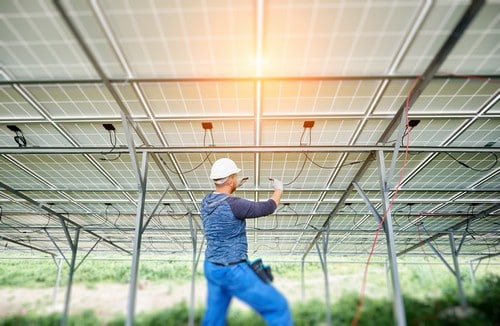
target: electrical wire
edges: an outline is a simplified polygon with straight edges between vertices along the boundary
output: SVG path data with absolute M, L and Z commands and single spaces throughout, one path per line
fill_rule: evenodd
M 352 165 L 363 163 L 364 161 L 359 160 L 357 161 L 353 161 L 339 165 L 331 167 L 325 166 L 320 165 L 314 161 L 310 158 L 307 152 L 303 152 L 303 153 L 310 162 L 316 166 L 322 169 L 325 169 L 332 170 L 347 166 Z M 374 159 L 371 159 L 371 161 L 374 161 Z
M 304 160 L 301 167 L 299 171 L 291 181 L 282 183 L 286 186 L 293 184 L 301 175 L 304 169 L 307 162 L 308 161 L 314 165 L 322 169 L 333 170 L 347 166 L 356 164 L 363 163 L 363 161 L 354 161 L 339 165 L 330 167 L 321 165 L 314 161 L 309 155 L 307 151 L 300 152 L 304 155 Z M 304 127 L 304 128 L 299 141 L 300 146 L 311 146 L 312 140 L 312 128 L 308 127 Z M 309 130 L 309 142 L 307 143 L 303 142 L 304 136 L 307 130 Z
M 356 225 L 356 217 L 358 213 L 357 212 L 352 206 L 351 203 L 346 203 L 345 206 L 347 207 L 354 213 L 353 218 L 353 229 Z
M 448 155 L 450 157 L 456 162 L 461 165 L 473 171 L 480 172 L 487 172 L 494 168 L 497 165 L 498 161 L 498 157 L 496 153 L 494 152 L 490 152 L 489 154 L 494 156 L 494 162 L 489 166 L 483 169 L 479 169 L 474 167 L 472 167 L 464 162 L 459 160 L 452 155 L 452 154 L 448 152 L 444 152 L 444 154 Z
M 368 258 L 366 263 L 362 281 L 360 298 L 357 305 L 356 312 L 354 318 L 351 323 L 352 326 L 356 326 L 360 319 L 365 296 L 368 272 L 369 265 L 374 252 L 378 237 L 387 217 L 387 214 L 391 209 L 396 199 L 399 192 L 400 187 L 403 180 L 404 173 L 408 162 L 408 155 L 410 143 L 410 136 L 411 132 L 408 132 L 407 135 L 408 139 L 405 148 L 402 167 L 400 171 L 399 179 L 394 191 L 390 202 L 381 220 L 378 225 L 369 253 Z M 422 77 L 418 76 L 414 81 L 411 86 L 405 101 L 405 107 L 404 111 L 405 117 L 405 125 L 408 126 L 409 124 L 409 101 L 414 88 L 416 84 L 420 79 Z
M 105 220 L 106 222 L 110 222 L 108 219 L 108 213 L 109 207 L 112 207 L 114 210 L 118 212 L 118 215 L 112 224 L 113 226 L 119 230 L 120 230 L 120 228 L 117 224 L 118 219 L 121 217 L 121 213 L 120 210 L 119 210 L 111 204 L 106 204 L 105 215 Z
M 19 233 L 25 233 L 23 234 L 32 233 L 37 233 L 46 228 L 50 222 L 50 214 L 48 214 L 48 219 L 46 224 L 38 229 L 37 229 L 30 231 L 23 231 L 19 228 L 24 228 L 29 227 L 29 225 L 17 221 L 9 217 L 12 221 L 10 223 L 6 223 L 6 220 L 7 216 L 3 215 L 3 208 L 4 207 L 0 206 L 0 224 L 4 224 L 5 225 L 9 228 L 13 229 Z
M 171 172 L 178 175 L 183 175 L 194 171 L 201 167 L 207 160 L 211 163 L 213 162 L 210 159 L 211 152 L 207 152 L 205 158 L 198 164 L 193 168 L 185 171 L 177 171 L 168 166 L 168 165 L 164 159 L 160 156 L 159 157 L 164 166 Z M 210 129 L 209 128 L 212 142 L 212 144 L 208 146 L 211 147 L 215 146 L 212 130 Z M 205 131 L 203 142 L 203 146 L 207 148 L 206 142 L 207 130 L 206 128 Z
M 250 227 L 248 228 L 252 230 L 263 231 L 276 230 L 278 227 L 278 218 L 277 220 L 279 210 L 273 214 L 273 225 L 269 228 Z M 263 218 L 259 219 L 262 220 L 262 219 Z
M 111 150 L 107 152 L 101 152 L 101 154 L 105 157 L 101 157 L 100 160 L 105 161 L 114 161 L 118 160 L 121 156 L 121 153 L 117 153 L 119 154 L 115 157 L 113 158 L 108 158 L 107 155 L 111 154 L 116 148 L 117 142 L 117 138 L 116 131 L 114 130 L 108 130 L 110 143 L 112 146 Z
M 271 247 L 270 245 L 265 244 L 261 244 L 256 246 L 252 253 L 252 255 L 256 253 L 259 249 L 263 248 L 272 249 L 278 249 L 278 251 L 281 251 L 279 241 L 279 237 L 276 238 L 275 246 Z
M 299 178 L 303 171 L 306 163 L 307 161 L 307 157 L 305 157 L 301 167 L 297 175 L 289 182 L 283 182 L 284 186 L 288 186 L 292 184 Z
M 180 220 L 184 218 L 188 213 L 185 214 L 181 216 L 177 217 L 176 217 L 173 215 L 174 211 L 169 203 L 165 203 L 163 208 L 162 208 L 158 214 L 158 219 L 159 219 L 161 212 L 167 207 L 170 209 L 167 212 L 167 216 L 168 216 L 175 220 Z

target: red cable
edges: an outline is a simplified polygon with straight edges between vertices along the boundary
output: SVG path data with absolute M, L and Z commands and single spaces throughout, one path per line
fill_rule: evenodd
M 365 266 L 361 290 L 361 294 L 358 303 L 355 316 L 352 322 L 351 321 L 351 326 L 357 326 L 361 316 L 361 312 L 365 295 L 366 285 L 367 281 L 368 269 L 377 241 L 381 229 L 383 224 L 386 220 L 387 214 L 391 209 L 393 204 L 396 200 L 400 185 L 403 179 L 404 173 L 407 163 L 408 151 L 409 153 L 410 136 L 411 128 L 407 134 L 407 143 L 405 148 L 405 152 L 402 169 L 401 170 L 399 179 L 393 196 L 386 211 L 384 213 L 383 217 L 380 222 L 376 231 L 369 255 Z M 408 119 L 409 107 L 409 102 L 411 95 L 416 83 L 421 77 L 417 77 L 411 86 L 405 102 L 405 123 L 408 127 L 409 117 Z
M 408 138 L 405 150 L 404 160 L 399 179 L 398 183 L 395 189 L 394 195 L 376 231 L 370 252 L 366 263 L 364 272 L 360 298 L 359 299 L 355 316 L 350 325 L 355 326 L 358 324 L 360 318 L 365 294 L 368 271 L 369 264 L 371 260 L 380 231 L 384 222 L 386 218 L 387 212 L 389 212 L 397 196 L 403 177 L 405 168 L 407 164 L 407 158 L 409 150 L 410 139 L 410 135 L 411 129 L 409 129 L 407 136 Z M 408 93 L 405 104 L 405 114 L 406 126 L 408 126 L 409 105 L 409 101 L 414 88 L 416 83 L 422 76 L 418 76 L 414 81 Z M 478 76 L 464 75 L 450 74 L 457 77 L 459 77 L 474 80 L 481 80 L 489 82 L 497 83 L 500 81 L 490 78 L 485 78 Z M 420 228 L 418 228 L 419 236 L 420 239 Z
M 449 75 L 460 78 L 466 79 L 477 80 L 495 83 L 500 83 L 500 80 L 491 78 L 490 77 L 486 77 L 471 75 L 463 75 L 451 73 L 448 73 Z

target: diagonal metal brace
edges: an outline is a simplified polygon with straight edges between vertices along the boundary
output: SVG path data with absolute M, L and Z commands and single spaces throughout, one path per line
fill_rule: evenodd
M 382 222 L 382 218 L 378 212 L 364 192 L 356 181 L 353 181 L 352 183 L 354 187 L 365 203 L 368 208 L 374 216 L 379 225 L 382 224 L 383 229 L 385 234 L 387 235 L 386 224 L 386 222 L 383 223 Z

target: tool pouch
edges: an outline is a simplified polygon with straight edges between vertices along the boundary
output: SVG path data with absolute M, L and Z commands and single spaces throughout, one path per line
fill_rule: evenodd
M 265 283 L 269 283 L 273 281 L 273 277 L 272 273 L 271 268 L 270 266 L 263 263 L 261 258 L 258 258 L 251 262 L 249 260 L 248 263 L 252 270 L 256 273 L 258 277 L 264 281 Z

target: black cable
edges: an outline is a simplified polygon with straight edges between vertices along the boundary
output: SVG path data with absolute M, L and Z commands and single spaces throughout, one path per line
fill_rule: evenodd
M 404 140 L 408 134 L 409 134 L 412 128 L 412 127 L 409 126 L 407 125 L 405 126 L 405 130 L 401 138 L 401 146 L 404 147 Z M 385 142 L 383 143 L 385 144 L 396 143 L 397 139 L 391 139 L 393 140 L 389 140 Z
M 347 203 L 346 202 L 345 207 L 349 207 L 354 213 L 353 218 L 353 228 L 356 224 L 356 217 L 358 213 L 357 212 L 352 206 L 351 203 Z
M 204 164 L 208 159 L 211 164 L 210 156 L 211 152 L 207 152 L 205 158 L 197 165 L 193 168 L 185 171 L 182 171 L 178 172 L 169 167 L 165 160 L 160 156 L 159 157 L 162 162 L 167 169 L 171 172 L 178 175 L 183 175 L 192 172 L 196 170 Z M 204 147 L 207 147 L 206 142 L 207 129 L 205 129 L 205 131 L 203 143 Z M 211 147 L 215 146 L 212 132 L 210 131 L 212 142 Z
M 317 163 L 309 156 L 307 151 L 302 151 L 304 152 L 301 152 L 305 157 L 302 165 L 299 171 L 293 179 L 289 182 L 284 183 L 285 186 L 288 186 L 295 182 L 300 176 L 302 173 L 305 167 L 306 162 L 309 161 L 313 164 L 322 169 L 334 170 L 345 166 L 357 164 L 364 162 L 362 161 L 356 161 L 350 162 L 336 166 L 331 167 L 323 166 Z M 312 128 L 308 128 L 304 127 L 304 128 L 299 141 L 300 146 L 311 146 L 312 138 Z M 304 143 L 303 141 L 306 130 L 309 130 L 309 141 L 308 143 Z
M 296 210 L 294 210 L 288 203 L 287 207 L 291 209 L 290 210 L 294 213 L 295 218 L 295 222 L 294 222 L 293 226 L 297 226 L 304 225 L 307 223 L 302 223 L 300 224 L 298 223 L 299 219 L 299 215 Z
M 453 155 L 448 152 L 443 152 L 450 157 L 456 162 L 464 167 L 477 172 L 485 172 L 489 171 L 495 167 L 498 162 L 498 157 L 496 153 L 492 152 L 489 153 L 489 154 L 494 156 L 494 162 L 488 167 L 483 169 L 479 169 L 470 166 L 464 162 L 459 160 L 453 156 Z
M 326 169 L 331 170 L 337 169 L 342 167 L 356 164 L 363 163 L 363 161 L 354 161 L 331 167 L 325 166 L 320 165 L 312 160 L 307 153 L 308 152 L 303 152 L 307 159 L 313 164 L 322 169 Z
M 311 144 L 311 128 L 304 128 L 299 142 L 300 146 L 310 146 Z M 299 171 L 293 179 L 289 182 L 283 183 L 284 186 L 288 186 L 295 182 L 300 176 L 302 173 L 304 169 L 305 165 L 307 161 L 307 155 L 306 155 L 303 162 L 301 167 Z M 309 129 L 310 136 L 309 137 L 309 143 L 307 144 L 302 142 L 304 135 L 307 129 Z
M 35 233 L 39 232 L 47 227 L 50 221 L 50 215 L 49 213 L 49 218 L 46 225 L 35 230 L 31 231 L 23 231 L 18 227 L 28 227 L 29 225 L 17 221 L 11 218 L 12 221 L 10 223 L 6 223 L 6 221 L 5 221 L 7 217 L 3 215 L 3 208 L 4 207 L 0 206 L 0 224 L 4 224 L 8 227 L 13 229 L 19 233 L 25 233 L 23 234 L 31 233 Z M 14 224 L 18 226 L 14 226 L 14 225 Z M 2 216 L 3 217 L 3 221 L 2 218 Z
M 14 138 L 19 147 L 26 147 L 27 143 L 26 139 L 24 135 L 21 130 L 15 132 L 16 134 L 16 136 Z
M 111 150 L 107 152 L 101 152 L 101 153 L 104 157 L 100 158 L 100 160 L 105 161 L 114 161 L 118 160 L 121 156 L 121 153 L 117 153 L 119 154 L 115 157 L 110 159 L 106 157 L 108 155 L 112 153 L 116 148 L 117 142 L 117 138 L 116 131 L 114 130 L 108 130 L 110 143 L 112 146 Z
M 302 226 L 305 225 L 309 228 L 312 228 L 318 231 L 320 231 L 320 229 L 316 227 L 315 226 L 308 223 L 298 223 L 299 219 L 299 215 L 297 211 L 292 208 L 289 204 L 284 204 L 285 206 L 286 207 L 290 209 L 294 214 L 295 218 L 295 222 L 293 225 L 294 227 L 298 226 Z
M 312 141 L 312 128 L 308 128 L 304 127 L 302 134 L 300 138 L 300 143 L 299 141 L 300 146 L 310 146 Z M 309 143 L 303 143 L 302 141 L 304 136 L 307 129 L 309 130 Z
M 162 162 L 167 169 L 171 172 L 178 175 L 183 175 L 192 172 L 196 170 L 208 160 L 210 156 L 210 153 L 207 153 L 206 157 L 197 165 L 193 168 L 185 171 L 182 171 L 178 172 L 169 167 L 165 160 L 160 156 L 159 157 Z
M 273 226 L 269 227 L 271 228 L 266 228 L 252 227 L 248 229 L 250 229 L 259 231 L 263 231 L 276 230 L 278 227 L 278 221 L 277 219 L 278 215 L 278 211 L 276 211 L 273 215 Z
M 108 219 L 108 211 L 109 207 L 112 207 L 114 210 L 118 212 L 118 215 L 115 220 L 112 224 L 115 228 L 116 227 L 119 231 L 120 229 L 116 223 L 120 217 L 121 215 L 121 214 L 120 210 L 119 210 L 111 204 L 106 204 L 105 215 L 105 221 L 107 222 L 111 222 Z
M 470 218 L 474 216 L 474 209 L 475 205 L 473 204 L 469 206 L 467 215 L 469 216 L 471 216 L 467 218 L 465 232 L 472 237 L 472 239 L 476 240 L 476 238 L 474 236 L 474 231 L 470 229 Z
M 190 213 L 187 213 L 179 217 L 176 217 L 173 215 L 174 211 L 169 203 L 166 204 L 165 203 L 163 208 L 158 215 L 158 219 L 159 217 L 161 212 L 164 209 L 168 206 L 169 210 L 168 209 L 167 215 L 175 220 L 179 220 L 185 218 L 183 217 L 187 215 Z
M 290 182 L 284 183 L 284 186 L 288 186 L 295 182 L 300 176 L 302 173 L 304 169 L 305 165 L 307 161 L 307 157 L 305 157 L 305 158 L 300 169 L 298 173 Z

